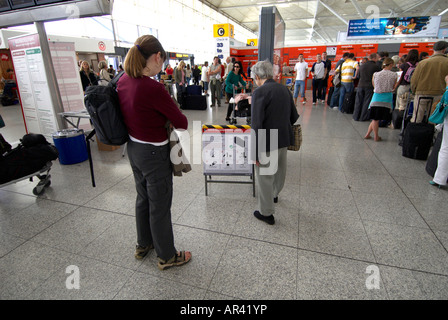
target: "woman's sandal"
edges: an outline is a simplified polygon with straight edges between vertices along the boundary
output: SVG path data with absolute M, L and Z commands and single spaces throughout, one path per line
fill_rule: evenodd
M 172 258 L 168 260 L 163 260 L 159 258 L 158 267 L 160 270 L 164 270 L 174 266 L 179 266 L 183 265 L 187 263 L 191 260 L 192 254 L 191 256 L 191 252 L 187 251 L 181 251 L 176 253 L 176 255 Z
M 154 249 L 154 247 L 151 243 L 151 245 L 144 247 L 145 246 L 136 245 L 135 255 L 134 253 L 134 255 L 136 259 L 140 260 L 144 258 L 149 252 L 150 250 Z

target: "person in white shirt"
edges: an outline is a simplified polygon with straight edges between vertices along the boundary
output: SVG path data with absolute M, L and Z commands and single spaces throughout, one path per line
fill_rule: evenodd
M 317 54 L 316 59 L 317 57 L 317 62 L 314 63 L 312 67 L 311 72 L 313 79 L 312 83 L 313 91 L 313 105 L 315 105 L 317 100 L 317 102 L 319 102 L 323 103 L 324 101 L 323 86 L 327 71 L 326 64 L 322 59 L 322 58 L 321 54 Z
M 297 105 L 297 101 L 299 94 L 299 89 L 300 91 L 300 95 L 302 99 L 302 103 L 304 104 L 306 103 L 305 92 L 305 82 L 307 75 L 308 68 L 308 64 L 304 61 L 304 57 L 303 54 L 299 54 L 298 58 L 299 62 L 295 64 L 294 70 L 296 77 L 295 81 L 294 94 L 294 101 L 295 105 Z
M 202 67 L 201 74 L 201 80 L 203 83 L 203 91 L 207 96 L 208 94 L 209 79 L 208 72 L 208 62 L 206 61 Z
M 99 75 L 99 79 L 98 84 L 103 86 L 107 86 L 109 82 L 110 82 L 112 78 L 107 69 L 107 62 L 105 61 L 100 61 L 98 65 L 98 67 L 100 70 Z

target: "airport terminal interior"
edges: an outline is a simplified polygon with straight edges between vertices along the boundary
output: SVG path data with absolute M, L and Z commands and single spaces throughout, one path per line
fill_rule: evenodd
M 426 161 L 403 157 L 399 139 L 400 130 L 387 126 L 378 129 L 382 142 L 364 138 L 371 121 L 354 121 L 353 116 L 320 102 L 313 104 L 312 91 L 309 86 L 306 91 L 307 102 L 297 104 L 303 140 L 299 151 L 288 151 L 285 185 L 275 205 L 275 225 L 270 225 L 253 217 L 258 203 L 251 184 L 237 184 L 252 181 L 250 176 L 212 176 L 212 181 L 231 180 L 235 183 L 210 183 L 206 186 L 203 164 L 193 163 L 191 171 L 173 179 L 172 222 L 176 249 L 192 251 L 192 259 L 188 264 L 162 271 L 157 268 L 157 256 L 153 249 L 141 260 L 135 259 L 136 233 L 135 209 L 136 189 L 125 145 L 104 152 L 94 136 L 91 148 L 96 187 L 92 186 L 89 160 L 69 165 L 54 161 L 51 170 L 51 183 L 40 196 L 32 193 L 39 180 L 35 177 L 0 187 L 0 300 L 305 300 L 448 300 L 448 190 L 428 184 L 432 177 L 425 171 Z M 181 133 L 184 149 L 195 150 L 194 142 L 202 139 L 202 125 L 226 125 L 227 102 L 222 96 L 221 107 L 211 105 L 211 95 L 206 95 L 206 110 L 181 110 L 188 120 L 188 131 Z M 6 125 L 0 132 L 5 139 L 15 147 L 26 132 L 21 103 L 0 107 L 0 114 Z M 329 10 L 331 1 L 318 1 L 320 10 L 334 16 Z M 355 10 L 362 1 L 350 1 L 350 10 Z M 439 1 L 427 1 L 432 7 L 443 6 Z M 246 125 L 246 118 L 237 118 L 237 125 Z M 72 276 L 77 273 L 79 277 L 76 288 Z M 205 1 L 215 3 L 214 9 L 219 9 L 218 1 Z M 379 4 L 384 1 L 366 1 Z

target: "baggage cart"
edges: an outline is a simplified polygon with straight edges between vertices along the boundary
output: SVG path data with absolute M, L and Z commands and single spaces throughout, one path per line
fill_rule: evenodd
M 6 183 L 0 185 L 0 188 L 28 179 L 32 182 L 33 181 L 33 177 L 37 177 L 40 180 L 36 187 L 33 190 L 33 194 L 37 196 L 41 195 L 45 192 L 45 188 L 49 187 L 51 184 L 51 176 L 49 172 L 50 172 L 52 166 L 52 162 L 47 162 L 45 166 L 36 172 L 34 173 Z
M 245 88 L 239 87 L 233 87 L 233 110 L 232 117 L 229 122 L 232 124 L 237 124 L 237 118 L 246 118 L 246 124 L 249 125 L 251 124 L 251 89 L 245 90 Z M 242 91 L 242 93 L 237 93 L 238 89 Z

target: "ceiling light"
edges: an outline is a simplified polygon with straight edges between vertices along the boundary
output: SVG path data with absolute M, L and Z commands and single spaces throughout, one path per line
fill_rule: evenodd
M 448 8 L 446 9 L 439 14 L 437 15 L 440 16 L 441 16 L 448 12 Z

